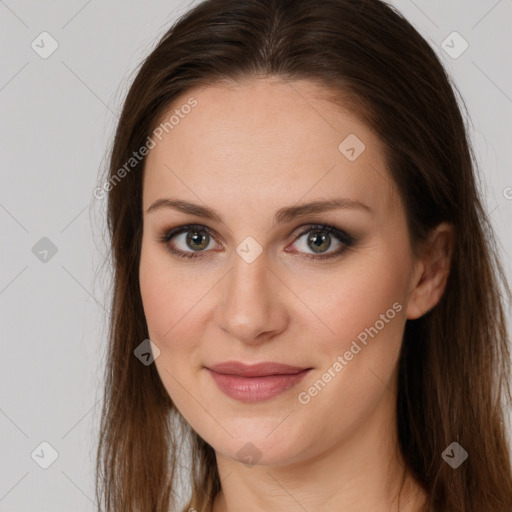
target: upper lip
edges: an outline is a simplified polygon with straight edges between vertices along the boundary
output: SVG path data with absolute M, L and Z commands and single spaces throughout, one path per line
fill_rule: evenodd
M 207 368 L 218 373 L 232 375 L 247 377 L 257 377 L 273 375 L 282 375 L 295 374 L 310 368 L 293 366 L 274 362 L 264 362 L 250 365 L 235 361 L 227 361 L 215 365 L 209 366 Z

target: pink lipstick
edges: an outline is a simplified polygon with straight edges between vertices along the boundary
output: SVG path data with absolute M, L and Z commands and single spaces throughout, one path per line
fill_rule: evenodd
M 273 362 L 268 362 L 249 365 L 235 361 L 228 361 L 223 363 L 206 367 L 219 389 L 229 397 L 246 402 L 254 402 L 266 400 L 276 396 L 299 383 L 312 368 L 292 366 Z

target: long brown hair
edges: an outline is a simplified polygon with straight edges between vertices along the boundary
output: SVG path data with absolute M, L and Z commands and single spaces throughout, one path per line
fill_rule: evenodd
M 400 448 L 411 473 L 426 489 L 430 498 L 425 511 L 476 512 L 510 512 L 512 508 L 512 476 L 503 410 L 511 404 L 509 343 L 504 300 L 512 298 L 499 258 L 494 235 L 477 186 L 476 161 L 469 143 L 461 99 L 432 48 L 394 8 L 379 0 L 205 0 L 179 19 L 143 62 L 125 100 L 111 152 L 108 173 L 108 223 L 114 279 L 103 405 L 97 457 L 97 497 L 109 512 L 178 510 L 177 483 L 181 447 L 190 469 L 185 478 L 191 489 L 191 498 L 182 510 L 207 511 L 220 487 L 214 451 L 181 417 L 161 382 L 154 364 L 146 366 L 132 352 L 148 335 L 138 281 L 142 228 L 142 179 L 145 159 L 125 165 L 146 142 L 174 99 L 193 88 L 224 81 L 244 81 L 263 75 L 290 81 L 304 79 L 314 81 L 329 90 L 374 130 L 384 144 L 387 166 L 405 204 L 411 241 L 416 249 L 436 225 L 446 220 L 454 226 L 455 241 L 450 274 L 444 295 L 433 310 L 417 320 L 407 320 L 399 366 L 399 388 L 397 403 Z M 455 470 L 442 459 L 443 451 L 455 440 L 470 454 L 467 460 Z

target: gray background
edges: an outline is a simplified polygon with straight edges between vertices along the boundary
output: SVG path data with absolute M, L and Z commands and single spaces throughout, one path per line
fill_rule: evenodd
M 124 97 L 137 65 L 147 55 L 174 19 L 195 2 L 86 0 L 58 1 L 0 1 L 0 165 L 2 184 L 0 191 L 0 232 L 2 241 L 0 268 L 1 354 L 0 363 L 0 511 L 94 511 L 94 454 L 97 424 L 101 402 L 101 370 L 104 353 L 109 283 L 108 274 L 99 270 L 106 253 L 103 218 L 105 202 L 93 197 Z M 512 109 L 511 36 L 512 5 L 510 0 L 392 1 L 437 50 L 464 97 L 473 122 L 472 134 L 483 177 L 483 188 L 509 278 L 512 274 L 511 258 L 512 188 L 510 129 Z M 46 440 L 59 455 L 47 470 L 39 466 L 51 462 L 51 449 L 39 444 Z M 57 50 L 45 59 L 39 55 L 52 49 L 46 30 L 58 44 Z M 470 46 L 456 58 L 464 42 L 451 35 L 456 30 Z

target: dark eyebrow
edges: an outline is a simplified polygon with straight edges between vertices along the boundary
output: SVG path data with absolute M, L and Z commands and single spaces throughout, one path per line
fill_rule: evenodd
M 297 217 L 323 212 L 336 209 L 357 208 L 373 214 L 372 209 L 362 202 L 345 198 L 334 198 L 332 199 L 316 201 L 296 206 L 283 207 L 276 212 L 274 216 L 274 224 L 285 223 L 290 221 Z M 146 210 L 146 214 L 163 208 L 172 208 L 181 212 L 223 223 L 225 222 L 218 213 L 208 207 L 195 204 L 182 200 L 170 198 L 162 198 L 153 202 L 150 207 Z

